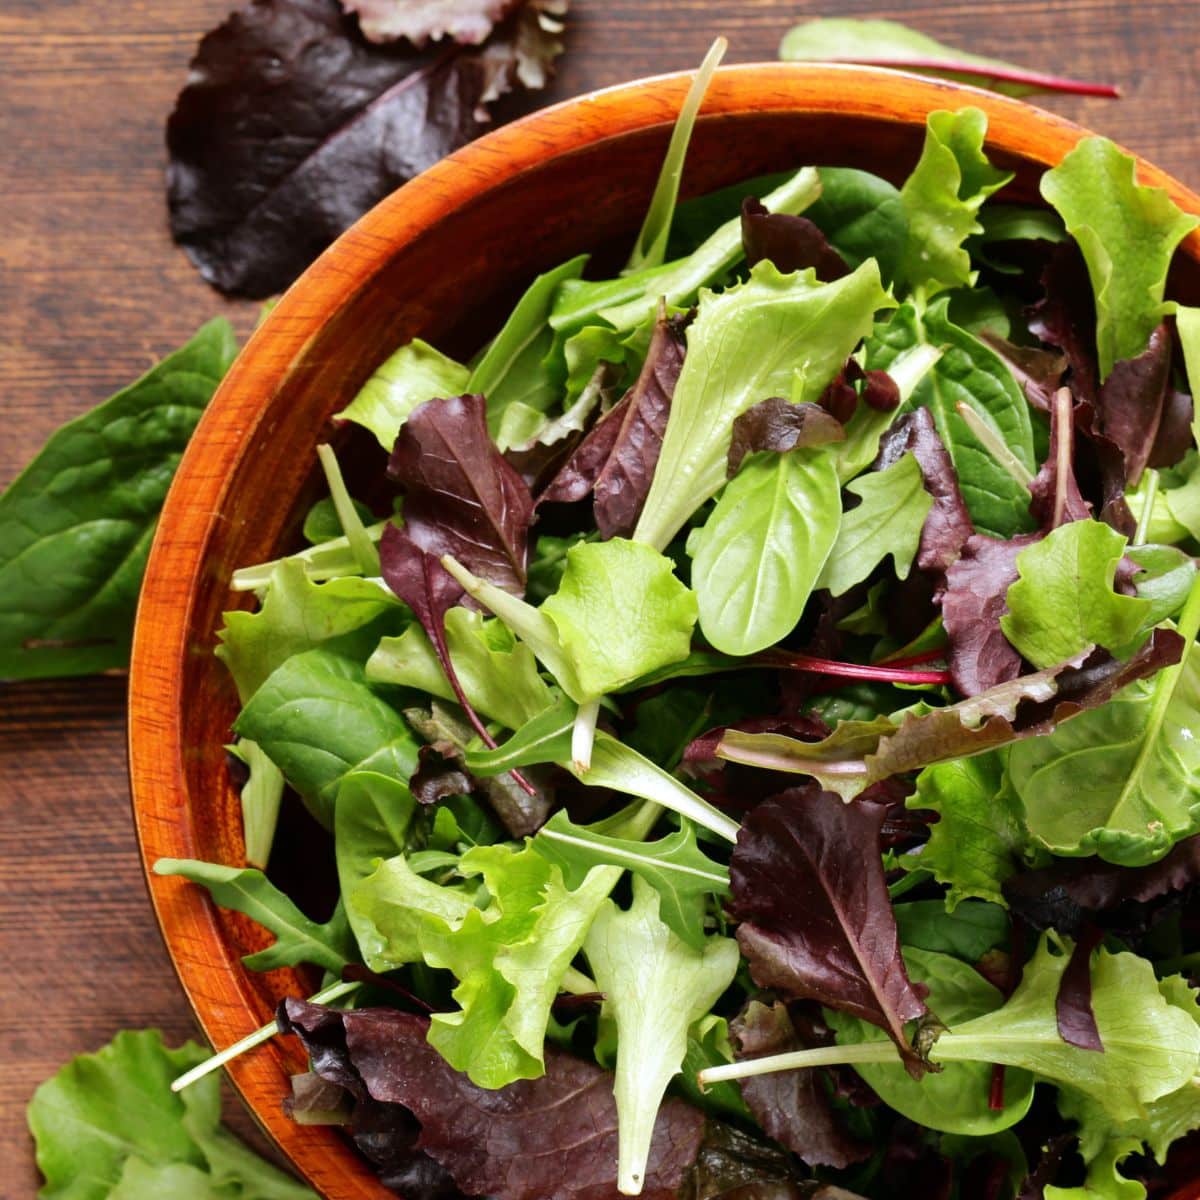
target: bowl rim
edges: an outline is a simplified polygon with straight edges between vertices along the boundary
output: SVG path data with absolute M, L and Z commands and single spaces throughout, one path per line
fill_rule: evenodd
M 257 1027 L 250 974 L 221 933 L 214 906 L 203 889 L 151 873 L 156 858 L 193 856 L 190 831 L 180 816 L 188 806 L 178 682 L 182 675 L 197 576 L 241 446 L 251 440 L 274 392 L 325 323 L 388 261 L 397 244 L 419 236 L 477 197 L 553 158 L 617 137 L 672 124 L 694 73 L 689 70 L 639 79 L 566 99 L 485 134 L 384 198 L 331 245 L 285 293 L 241 350 L 194 432 L 164 504 L 150 553 L 137 611 L 129 679 L 128 751 L 133 813 L 147 889 L 169 957 L 200 1028 L 218 1050 Z M 733 65 L 718 69 L 705 98 L 700 120 L 753 112 L 862 117 L 922 127 L 930 110 L 972 104 L 988 115 L 987 147 L 1044 167 L 1052 166 L 1091 131 L 1060 116 L 1014 98 L 888 68 L 771 62 Z M 340 1200 L 373 1200 L 392 1195 L 373 1179 L 345 1136 L 327 1127 L 297 1127 L 281 1112 L 279 1053 L 268 1044 L 229 1063 L 226 1072 L 259 1125 L 315 1189 L 336 1188 Z M 1200 196 L 1135 154 L 1139 181 L 1163 188 L 1183 210 L 1200 214 Z M 1182 244 L 1200 261 L 1200 230 Z

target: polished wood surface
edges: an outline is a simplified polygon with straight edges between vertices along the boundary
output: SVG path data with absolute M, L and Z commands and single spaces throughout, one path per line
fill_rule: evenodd
M 196 38 L 226 7 L 202 1 L 104 6 L 9 1 L 0 12 L 0 384 L 0 485 L 9 480 L 56 424 L 101 399 L 216 311 L 229 311 L 244 333 L 253 323 L 257 306 L 225 304 L 202 283 L 163 231 L 161 129 Z M 99 1045 L 121 1027 L 159 1024 L 176 1038 L 192 1030 L 189 1010 L 165 956 L 142 883 L 128 810 L 123 741 L 124 681 L 98 680 L 0 686 L 0 906 L 5 968 L 0 997 L 0 1197 L 31 1197 L 37 1184 L 21 1111 L 34 1085 L 70 1054 Z M 1127 96 L 1122 103 L 1056 98 L 1052 107 L 1116 137 L 1192 185 L 1200 181 L 1190 153 L 1200 90 L 1196 38 L 1184 4 L 1126 5 L 1110 0 L 994 0 L 969 4 L 836 5 L 839 11 L 906 17 L 933 34 L 1036 66 L 1119 82 Z M 813 3 L 665 1 L 653 6 L 617 0 L 577 0 L 557 98 L 636 75 L 692 65 L 717 31 L 732 37 L 731 61 L 769 57 L 790 20 L 821 11 Z

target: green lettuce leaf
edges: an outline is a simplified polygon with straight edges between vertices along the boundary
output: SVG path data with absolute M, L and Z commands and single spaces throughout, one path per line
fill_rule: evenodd
M 240 793 L 246 861 L 251 866 L 265 870 L 273 843 L 284 786 L 283 775 L 269 757 L 253 742 L 245 738 L 241 738 L 226 748 L 249 769 L 249 776 Z
M 641 1192 L 657 1112 L 668 1083 L 680 1071 L 688 1046 L 688 1029 L 709 1011 L 734 978 L 740 958 L 736 943 L 732 938 L 711 937 L 700 950 L 683 943 L 659 917 L 659 893 L 642 878 L 634 876 L 632 907 L 623 911 L 607 900 L 596 914 L 584 948 L 598 985 L 605 995 L 601 1021 L 613 1023 L 617 1039 L 615 1092 L 618 1115 L 618 1188 L 627 1195 Z
M 868 577 L 878 564 L 891 554 L 897 578 L 906 579 L 917 551 L 924 523 L 934 500 L 924 488 L 922 473 L 914 455 L 909 451 L 883 471 L 870 473 L 847 485 L 846 490 L 859 498 L 859 504 L 843 514 L 835 543 L 817 585 L 839 596 Z
M 815 400 L 860 340 L 872 330 L 874 313 L 893 304 L 882 289 L 877 264 L 868 260 L 854 273 L 830 284 L 819 284 L 812 270 L 783 276 L 766 259 L 754 267 L 747 281 L 719 293 L 703 294 L 696 319 L 688 329 L 688 351 L 676 387 L 654 479 L 634 536 L 636 540 L 661 548 L 667 545 L 693 512 L 724 485 L 733 420 L 754 403 L 776 395 L 796 401 Z
M 914 1080 L 902 1064 L 861 1064 L 855 1069 L 888 1106 L 917 1123 L 943 1132 L 984 1137 L 1011 1126 L 1025 1115 L 1033 1099 L 1034 1079 L 1027 1069 L 1006 1070 L 1003 1107 L 996 1111 L 989 1107 L 989 1089 L 992 1067 L 987 1061 L 947 1062 L 942 1071 Z M 930 989 L 925 1002 L 940 1020 L 956 1031 L 972 1020 L 998 1010 L 1004 1001 L 1002 993 L 982 977 L 974 967 L 950 955 L 904 946 L 903 957 L 910 979 Z M 887 1040 L 887 1034 L 875 1026 L 848 1015 L 826 1009 L 825 1016 L 841 1045 Z
M 391 354 L 376 370 L 345 409 L 339 415 L 341 419 L 352 421 L 369 430 L 387 453 L 392 451 L 399 429 L 415 408 L 431 399 L 457 396 L 466 392 L 470 373 L 467 368 L 420 339 L 414 339 Z
M 899 275 L 901 280 L 927 297 L 942 289 L 965 286 L 974 282 L 969 252 L 962 246 L 966 239 L 983 231 L 977 215 L 985 200 L 1012 178 L 1012 174 L 992 167 L 982 149 L 987 130 L 987 116 L 979 109 L 965 108 L 957 112 L 939 111 L 929 114 L 921 158 L 899 192 L 909 231 Z
M 301 963 L 310 963 L 340 977 L 343 966 L 356 959 L 352 938 L 343 905 L 339 902 L 332 918 L 324 924 L 313 922 L 298 909 L 293 901 L 256 869 L 231 867 L 195 860 L 159 858 L 153 866 L 154 873 L 161 876 L 178 876 L 205 887 L 216 904 L 248 916 L 275 935 L 276 941 L 268 948 L 244 957 L 242 961 L 252 970 L 265 971 Z
M 1135 1138 L 1124 1138 L 1109 1144 L 1099 1156 L 1089 1164 L 1085 1183 L 1077 1187 L 1059 1187 L 1048 1184 L 1044 1190 L 1045 1200 L 1144 1200 L 1147 1190 L 1140 1182 L 1123 1177 L 1118 1170 L 1120 1161 L 1136 1150 L 1137 1142 Z
M 1151 605 L 1147 599 L 1119 594 L 1114 589 L 1115 571 L 1125 552 L 1127 539 L 1107 525 L 1091 519 L 1065 523 L 1019 553 L 1015 559 L 1020 578 L 1007 589 L 1008 613 L 999 619 L 1005 638 L 1039 670 L 1073 657 L 1095 645 L 1114 651 L 1129 644 L 1142 627 Z
M 1200 222 L 1200 218 L 1182 213 L 1163 189 L 1136 183 L 1136 161 L 1106 138 L 1092 137 L 1081 140 L 1059 165 L 1043 174 L 1040 187 L 1043 197 L 1061 215 L 1066 226 L 1079 245 L 1086 262 L 1096 303 L 1096 341 L 1102 381 L 1118 361 L 1136 357 L 1145 351 L 1151 334 L 1171 306 L 1163 302 L 1166 276 L 1176 245 Z
M 20 475 L 0 495 L 0 679 L 82 675 L 127 665 L 135 606 L 159 512 L 178 463 L 199 418 L 237 351 L 230 323 L 221 318 L 204 325 L 186 345 L 166 357 L 139 380 L 56 431 Z

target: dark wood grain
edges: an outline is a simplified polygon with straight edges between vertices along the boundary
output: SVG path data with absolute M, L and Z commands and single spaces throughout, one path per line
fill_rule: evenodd
M 200 0 L 98 6 L 73 0 L 8 0 L 0 12 L 0 486 L 8 482 L 58 423 L 101 400 L 219 310 L 229 312 L 243 333 L 253 323 L 257 306 L 223 303 L 198 277 L 166 235 L 162 191 L 162 125 L 197 38 L 229 5 Z M 0 1198 L 23 1200 L 38 1186 L 22 1112 L 35 1084 L 72 1054 L 100 1045 L 121 1027 L 157 1024 L 177 1039 L 191 1031 L 191 1018 L 161 946 L 142 883 L 129 816 L 125 770 L 123 681 L 95 680 L 0 686 L 0 1053 Z M 1200 179 L 1193 152 L 1192 114 L 1200 110 L 1200 42 L 1189 5 L 1109 0 L 976 0 L 972 3 L 826 4 L 764 0 L 718 4 L 695 0 L 575 0 L 567 55 L 552 94 L 557 99 L 634 76 L 690 66 L 719 31 L 731 37 L 731 61 L 769 58 L 791 20 L 825 11 L 903 17 L 938 37 L 1029 64 L 1119 83 L 1127 98 L 1118 104 L 1065 98 L 1049 102 L 1057 110 L 1112 135 L 1194 186 Z

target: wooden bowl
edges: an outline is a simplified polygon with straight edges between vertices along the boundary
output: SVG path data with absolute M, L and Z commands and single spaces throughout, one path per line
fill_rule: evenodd
M 223 611 L 249 602 L 228 590 L 231 571 L 288 550 L 298 516 L 316 493 L 315 446 L 330 437 L 330 421 L 390 351 L 416 335 L 452 349 L 499 326 L 516 290 L 536 273 L 638 227 L 690 76 L 679 74 L 623 85 L 549 108 L 470 144 L 382 202 L 335 243 L 283 297 L 240 355 L 194 434 L 162 513 L 141 596 L 130 679 L 130 763 L 135 819 L 146 868 L 162 855 L 243 864 L 240 808 L 222 750 L 237 708 L 234 690 L 212 651 Z M 989 116 L 988 151 L 998 164 L 1017 172 L 1005 199 L 1036 202 L 1039 174 L 1059 161 L 1087 131 L 1027 104 L 964 87 L 879 70 L 770 63 L 721 69 L 708 92 L 688 158 L 683 192 L 697 194 L 764 172 L 811 164 L 852 164 L 900 181 L 919 157 L 927 112 L 976 104 Z M 264 943 L 252 922 L 216 910 L 200 887 L 148 874 L 149 890 L 175 968 L 207 1038 L 222 1049 L 270 1019 L 279 998 L 313 992 L 314 980 L 291 970 L 262 976 L 245 970 L 239 958 Z M 290 1074 L 306 1067 L 295 1041 L 279 1039 L 232 1062 L 228 1073 L 259 1122 L 313 1186 L 334 1200 L 383 1200 L 389 1196 L 338 1130 L 293 1125 L 280 1108 Z M 1190 235 L 1177 262 L 1173 293 L 1194 302 L 1200 294 L 1200 234 Z M 1153 166 L 1140 163 L 1142 181 L 1164 187 L 1184 210 L 1200 212 L 1200 199 Z

